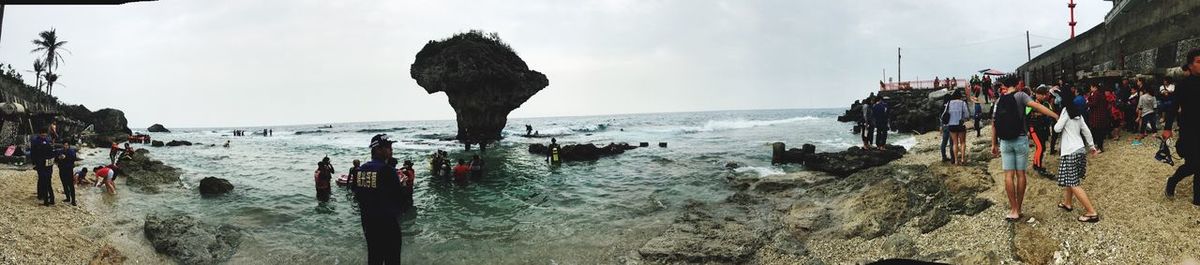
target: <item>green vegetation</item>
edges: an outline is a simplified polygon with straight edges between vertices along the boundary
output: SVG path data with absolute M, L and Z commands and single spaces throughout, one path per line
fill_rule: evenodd
M 37 47 L 30 52 L 35 53 L 41 52 L 45 58 L 43 62 L 46 73 L 43 77 L 47 80 L 46 94 L 52 95 L 52 88 L 54 83 L 60 76 L 52 72 L 64 61 L 59 51 L 67 51 L 62 46 L 66 44 L 66 41 L 59 41 L 55 31 L 57 30 L 53 29 L 39 33 L 40 39 L 35 39 L 31 42 Z M 36 63 L 35 70 L 36 72 Z

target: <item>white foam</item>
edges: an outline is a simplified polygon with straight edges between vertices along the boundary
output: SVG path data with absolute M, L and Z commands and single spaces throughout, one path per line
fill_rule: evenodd
M 734 172 L 739 173 L 744 173 L 751 172 L 756 174 L 760 176 L 779 175 L 787 173 L 780 168 L 776 167 L 759 167 L 748 166 L 744 167 L 741 167 L 734 169 Z
M 917 143 L 917 138 L 914 136 L 911 136 L 895 141 L 891 144 L 902 146 L 907 150 L 911 150 L 918 142 Z

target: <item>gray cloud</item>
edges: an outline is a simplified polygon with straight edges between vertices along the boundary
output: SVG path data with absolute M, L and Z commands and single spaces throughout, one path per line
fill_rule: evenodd
M 164 0 L 156 2 L 107 7 L 7 6 L 0 56 L 20 69 L 29 69 L 35 55 L 27 53 L 37 32 L 55 26 L 71 51 L 60 71 L 63 87 L 54 90 L 66 102 L 122 108 L 136 127 L 160 122 L 175 127 L 239 126 L 387 120 L 450 119 L 454 116 L 443 94 L 427 95 L 408 76 L 408 66 L 425 42 L 470 29 L 499 32 L 534 69 L 547 74 L 552 84 L 512 114 L 517 117 L 735 109 L 841 107 L 875 89 L 885 67 L 889 76 L 895 76 L 895 47 L 904 46 L 904 77 L 966 76 L 981 68 L 1012 69 L 1024 61 L 1024 30 L 1037 34 L 1033 41 L 1048 48 L 1068 37 L 1066 3 L 1037 0 L 987 1 L 918 0 L 870 1 L 409 1 L 225 0 L 203 1 Z M 1100 22 L 1112 3 L 1096 0 L 1082 0 L 1077 9 L 1080 33 Z

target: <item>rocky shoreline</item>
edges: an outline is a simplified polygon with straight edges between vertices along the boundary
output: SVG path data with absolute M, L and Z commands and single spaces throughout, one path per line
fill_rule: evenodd
M 969 162 L 962 166 L 940 162 L 938 132 L 917 135 L 918 143 L 904 157 L 878 167 L 870 168 L 844 176 L 811 171 L 760 177 L 729 175 L 729 184 L 738 191 L 717 204 L 693 203 L 661 233 L 622 258 L 628 264 L 861 264 L 895 258 L 955 264 L 1166 264 L 1194 261 L 1200 250 L 1200 242 L 1185 239 L 1200 237 L 1200 219 L 1186 199 L 1163 199 L 1160 186 L 1174 168 L 1152 160 L 1156 146 L 1131 146 L 1125 141 L 1114 142 L 1106 153 L 1091 159 L 1088 179 L 1083 183 L 1105 220 L 1094 225 L 1074 221 L 1079 212 L 1063 212 L 1055 206 L 1063 195 L 1053 180 L 1030 175 L 1024 214 L 1030 217 L 1016 224 L 1002 220 L 1007 208 L 999 161 L 990 155 L 990 135 L 968 136 Z M 1187 195 L 1192 187 L 1184 182 L 1176 193 Z M 1045 164 L 1056 165 L 1058 156 L 1049 155 Z

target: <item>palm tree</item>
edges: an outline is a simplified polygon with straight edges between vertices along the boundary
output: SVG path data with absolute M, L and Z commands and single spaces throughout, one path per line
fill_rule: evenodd
M 52 95 L 52 89 L 53 85 L 57 80 L 59 76 L 59 75 L 56 74 L 51 72 L 46 72 L 45 77 L 47 84 L 47 93 L 48 95 Z
M 35 74 L 36 83 L 36 87 L 37 89 L 41 89 L 42 73 L 46 71 L 45 67 L 41 60 L 35 60 L 33 64 L 33 71 Z
M 48 72 L 57 69 L 57 67 L 63 60 L 58 50 L 67 50 L 61 47 L 66 44 L 66 41 L 58 41 L 56 34 L 56 30 L 52 28 L 51 30 L 39 33 L 40 39 L 31 40 L 37 47 L 30 52 L 33 53 L 42 52 L 45 57 L 45 67 Z

